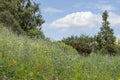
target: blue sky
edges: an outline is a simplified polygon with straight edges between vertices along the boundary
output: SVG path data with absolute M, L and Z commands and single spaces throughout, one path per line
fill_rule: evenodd
M 60 40 L 66 37 L 73 35 L 78 35 L 84 34 L 92 36 L 98 33 L 100 26 L 101 28 L 102 22 L 102 18 L 101 16 L 105 9 L 106 10 L 107 10 L 109 14 L 109 20 L 111 24 L 110 25 L 114 30 L 115 35 L 119 38 L 120 36 L 120 17 L 120 0 L 34 0 L 38 3 L 40 3 L 40 7 L 42 15 L 45 21 L 45 23 L 41 26 L 43 27 L 42 29 L 44 32 L 45 36 L 51 38 L 53 40 Z

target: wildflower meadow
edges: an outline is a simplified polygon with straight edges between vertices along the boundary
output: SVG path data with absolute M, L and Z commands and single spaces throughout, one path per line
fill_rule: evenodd
M 59 80 L 120 80 L 120 56 L 113 56 L 105 55 L 105 56 L 98 54 L 91 53 L 89 56 L 83 56 L 79 55 L 75 49 L 69 46 L 64 43 L 60 42 L 54 42 L 48 41 L 41 39 L 29 39 L 28 37 L 22 36 L 18 36 L 12 33 L 12 32 L 1 25 L 0 26 L 0 80 L 53 80 L 54 77 L 58 79 Z

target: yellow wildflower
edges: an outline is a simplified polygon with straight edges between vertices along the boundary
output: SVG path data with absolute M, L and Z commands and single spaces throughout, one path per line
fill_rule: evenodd
M 41 49 L 45 49 L 46 47 L 41 45 L 40 47 Z
M 45 51 L 46 52 L 50 51 L 50 49 L 45 46 L 42 46 L 41 44 L 40 49 L 41 49 Z
M 117 79 L 120 80 L 120 78 Z
M 48 60 L 48 56 L 45 56 L 45 59 Z
M 13 64 L 16 64 L 16 60 L 14 58 L 13 60 Z

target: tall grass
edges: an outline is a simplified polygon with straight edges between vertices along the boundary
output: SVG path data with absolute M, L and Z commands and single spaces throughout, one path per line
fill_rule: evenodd
M 90 56 L 86 57 L 81 56 L 77 54 L 76 50 L 75 50 L 71 47 L 64 44 L 65 43 L 54 42 L 50 42 L 45 40 L 39 39 L 40 40 L 32 39 L 28 39 L 27 37 L 23 36 L 19 36 L 19 37 L 1 25 L 0 26 L 0 80 L 4 80 L 2 79 L 9 80 L 52 80 L 54 76 L 55 77 L 59 79 L 57 80 L 119 80 L 120 78 L 120 57 L 118 56 L 104 56 L 96 54 L 91 54 Z

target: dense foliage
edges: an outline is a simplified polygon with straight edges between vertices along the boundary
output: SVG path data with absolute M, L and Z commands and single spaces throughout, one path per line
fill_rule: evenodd
M 42 31 L 38 29 L 32 29 L 28 31 L 27 34 L 30 38 L 40 38 L 45 39 L 45 37 Z
M 86 55 L 91 53 L 94 48 L 93 44 L 94 46 L 94 38 L 89 36 L 83 35 L 80 36 L 79 37 L 77 36 L 73 36 L 66 38 L 63 39 L 62 42 L 66 43 L 66 44 L 71 46 L 75 48 L 80 54 Z
M 40 5 L 32 2 L 30 1 L 32 0 L 0 0 L 0 22 L 2 22 L 7 25 L 9 24 L 9 26 L 11 26 L 18 32 L 19 32 L 22 30 L 23 31 L 24 31 L 26 34 L 29 30 L 34 29 L 35 31 L 36 27 L 40 26 L 44 23 L 44 19 L 43 21 L 42 16 L 40 12 L 39 6 Z M 23 33 L 22 31 L 21 34 L 22 33 Z
M 6 28 L 8 28 L 11 29 L 18 34 L 24 34 L 25 33 L 21 28 L 19 24 L 15 19 L 13 15 L 8 11 L 3 11 L 5 12 L 0 12 L 0 22 L 3 22 L 5 26 L 10 26 Z M 9 16 L 8 17 L 8 15 L 9 15 Z
M 97 49 L 102 51 L 102 53 L 105 52 L 103 53 L 115 54 L 116 53 L 115 50 L 115 43 L 116 39 L 114 35 L 113 29 L 110 28 L 109 24 L 110 24 L 108 20 L 106 19 L 108 19 L 108 15 L 107 11 L 105 11 L 102 16 L 103 20 L 102 27 L 100 29 L 100 33 L 99 31 L 97 37 L 96 35 Z

